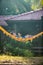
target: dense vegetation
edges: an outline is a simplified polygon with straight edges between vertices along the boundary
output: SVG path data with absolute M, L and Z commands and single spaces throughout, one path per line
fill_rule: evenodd
M 26 12 L 28 12 L 32 10 L 40 9 L 43 5 L 43 0 L 0 0 L 0 15 L 10 15 L 8 14 L 13 15 L 15 15 L 20 14 Z
M 1 41 L 2 39 L 0 46 L 0 53 L 3 54 L 4 53 L 5 54 L 18 56 L 28 56 L 29 57 L 33 55 L 30 50 L 31 49 L 30 46 L 31 45 L 30 42 L 25 42 L 27 43 L 23 42 L 19 42 L 14 40 L 10 38 L 5 35 L 3 35 L 2 31 L 1 34 L 3 37 L 3 39 L 1 36 Z

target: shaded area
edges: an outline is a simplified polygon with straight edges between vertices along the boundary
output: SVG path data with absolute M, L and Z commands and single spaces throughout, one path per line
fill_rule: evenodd
M 41 20 L 27 20 L 21 21 L 23 20 L 17 21 L 19 20 L 15 21 L 6 21 L 8 25 L 6 28 L 7 30 L 8 28 L 9 33 L 11 30 L 12 33 L 15 32 L 16 29 L 16 33 L 21 33 L 23 35 L 29 34 L 30 35 L 34 35 L 38 33 L 43 31 L 42 28 L 43 23 L 42 25 L 43 21 Z M 15 29 L 15 27 L 16 27 L 16 28 Z
M 32 41 L 32 42 L 29 41 L 25 43 L 25 42 L 18 42 L 18 41 L 16 41 L 10 38 L 11 38 L 3 34 L 3 33 L 1 32 L 2 35 L 1 37 L 1 44 L 3 44 L 3 47 L 2 48 L 5 48 L 2 50 L 4 53 L 9 55 L 11 54 L 11 55 L 17 55 L 18 56 L 19 55 L 19 56 L 26 56 L 27 57 L 27 56 L 30 57 L 30 56 L 42 56 L 43 55 L 43 51 L 42 52 L 35 52 L 35 50 L 33 49 L 33 47 L 43 47 L 43 43 L 42 43 L 42 36 L 41 36 Z M 29 34 L 29 35 L 34 35 L 40 32 L 43 31 L 43 29 L 42 29 L 42 24 L 43 23 L 42 20 L 38 20 L 38 21 L 32 20 L 32 21 L 6 21 L 8 25 L 7 27 L 3 26 L 9 32 L 13 34 L 15 32 L 16 34 L 18 34 L 18 32 L 21 33 L 24 38 L 24 35 Z M 41 51 L 42 49 L 38 49 L 38 51 Z M 2 36 L 4 37 L 2 38 Z M 37 51 L 37 50 L 36 50 Z M 0 53 L 1 53 L 1 52 Z M 42 54 L 41 54 L 42 53 Z

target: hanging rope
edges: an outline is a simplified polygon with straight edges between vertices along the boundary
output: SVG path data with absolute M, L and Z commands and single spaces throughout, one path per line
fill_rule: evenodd
M 27 41 L 31 41 L 36 38 L 42 35 L 43 35 L 43 32 L 41 32 L 29 38 L 30 37 L 24 37 L 26 38 L 20 37 L 18 37 L 8 32 L 1 26 L 0 25 L 0 30 L 5 34 L 13 39 L 17 41 L 26 42 Z

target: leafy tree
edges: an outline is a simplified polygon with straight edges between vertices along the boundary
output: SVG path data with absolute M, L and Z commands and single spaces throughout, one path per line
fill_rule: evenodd
M 31 8 L 34 10 L 42 8 L 41 7 L 41 0 L 31 0 L 32 6 L 31 4 Z

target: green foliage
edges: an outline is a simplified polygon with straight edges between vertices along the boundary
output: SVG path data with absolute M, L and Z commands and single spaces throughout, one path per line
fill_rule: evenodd
M 24 42 L 19 42 L 12 39 L 6 36 L 3 36 L 3 42 L 1 42 L 0 48 L 2 49 L 0 49 L 2 52 L 0 52 L 1 54 L 3 52 L 4 54 L 17 56 L 22 56 L 29 57 L 33 56 L 33 54 L 30 49 L 30 46 L 31 42 L 26 43 Z M 4 35 L 1 33 L 0 33 L 0 34 Z M 1 36 L 1 38 L 2 38 L 2 37 Z M 5 41 L 5 39 L 6 39 L 6 40 Z M 3 47 L 2 45 L 3 44 Z
M 41 4 L 43 8 L 43 0 L 41 0 Z
M 31 0 L 31 8 L 34 10 L 42 8 L 41 7 L 41 0 Z
M 17 14 L 18 14 L 28 11 L 32 10 L 31 9 L 31 8 L 29 4 L 30 3 L 27 3 L 23 0 L 4 0 L 0 1 L 0 7 L 1 5 L 0 10 L 0 14 L 4 15 L 2 14 L 7 15 L 5 14 L 9 15 L 10 13 L 10 15 L 14 14 L 12 15 Z
M 30 50 L 24 49 L 17 47 L 15 48 L 9 48 L 6 53 L 6 54 L 16 56 L 20 56 L 31 57 L 33 56 L 33 54 Z
M 15 15 L 19 14 L 33 10 L 40 9 L 43 4 L 43 0 L 0 0 L 0 14 L 3 15 Z

